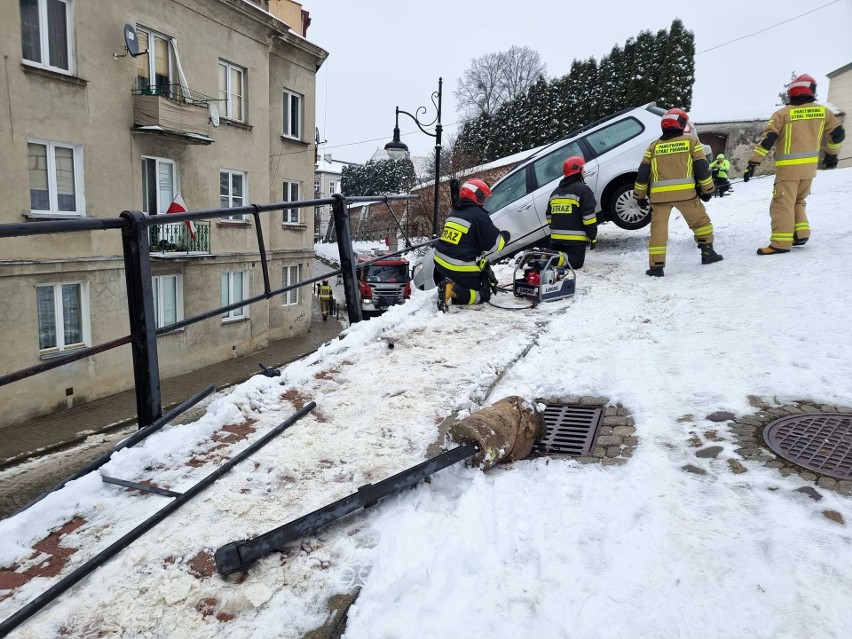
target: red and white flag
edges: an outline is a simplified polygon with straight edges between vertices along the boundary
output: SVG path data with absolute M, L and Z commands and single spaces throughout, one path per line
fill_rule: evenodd
M 167 214 L 174 213 L 182 213 L 189 212 L 183 199 L 179 192 L 166 211 Z M 186 219 L 185 224 L 189 230 L 191 238 L 194 242 L 196 229 L 194 222 Z

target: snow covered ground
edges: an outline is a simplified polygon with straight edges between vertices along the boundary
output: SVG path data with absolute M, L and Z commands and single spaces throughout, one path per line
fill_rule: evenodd
M 344 338 L 285 368 L 280 378 L 255 377 L 210 404 L 206 415 L 192 424 L 169 427 L 137 447 L 117 453 L 102 474 L 185 490 L 294 411 L 294 404 L 315 400 L 317 409 L 14 632 L 13 637 L 299 637 L 324 621 L 328 596 L 362 588 L 348 618 L 346 639 L 576 637 L 799 638 L 847 637 L 852 626 L 852 499 L 824 489 L 819 503 L 793 491 L 809 483 L 743 459 L 745 474 L 733 474 L 726 460 L 738 457 L 726 427 L 704 419 L 713 411 L 753 414 L 749 394 L 777 404 L 804 398 L 852 406 L 852 260 L 852 168 L 820 173 L 808 202 L 814 236 L 806 247 L 781 256 L 757 257 L 754 250 L 768 243 L 771 178 L 737 185 L 734 196 L 708 203 L 724 262 L 703 267 L 684 221 L 673 215 L 666 278 L 645 277 L 647 230 L 626 232 L 607 224 L 579 277 L 576 298 L 518 312 L 485 307 L 437 312 L 434 292 L 415 292 L 409 303 L 346 330 Z M 260 534 L 423 460 L 445 415 L 464 414 L 513 394 L 547 402 L 579 395 L 605 396 L 624 405 L 635 419 L 640 445 L 624 466 L 583 465 L 567 458 L 541 458 L 483 472 L 462 465 L 444 470 L 426 484 L 384 501 L 253 565 L 244 580 L 211 577 L 210 554 L 225 543 Z M 0 591 L 0 620 L 5 618 L 167 503 L 167 497 L 143 496 L 105 484 L 92 473 L 0 526 L 0 584 L 54 560 L 58 575 L 32 578 L 13 590 Z M 697 459 L 687 440 L 712 427 L 724 438 L 717 459 Z M 80 549 L 60 561 L 37 542 L 73 520 L 59 546 Z M 705 476 L 682 471 L 686 463 L 704 468 Z M 823 516 L 826 509 L 841 513 L 843 524 Z M 508 282 L 512 267 L 500 266 L 496 274 Z

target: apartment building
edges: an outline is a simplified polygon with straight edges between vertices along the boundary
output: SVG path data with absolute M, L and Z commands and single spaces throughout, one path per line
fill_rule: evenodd
M 164 215 L 174 202 L 183 200 L 189 210 L 311 199 L 315 153 L 315 77 L 328 54 L 305 37 L 310 18 L 298 3 L 282 0 L 166 0 L 91 2 L 83 0 L 23 0 L 0 3 L 0 84 L 4 88 L 0 109 L 0 223 L 36 224 L 43 220 L 117 217 L 122 210 L 140 210 L 149 215 Z M 97 232 L 0 239 L 0 374 L 11 373 L 76 349 L 116 339 L 129 333 L 120 232 Z M 264 290 L 253 218 L 236 215 L 226 219 L 150 227 L 156 319 L 160 327 L 259 294 Z M 161 374 L 164 378 L 263 348 L 270 342 L 307 332 L 310 324 L 310 294 L 294 291 L 161 336 L 157 341 Z M 0 388 L 0 424 L 16 423 L 36 415 L 131 388 L 133 381 L 130 347 L 121 347 Z M 273 290 L 310 276 L 313 253 L 314 222 L 311 208 L 260 214 Z
M 317 159 L 315 168 L 314 187 L 314 197 L 318 199 L 324 199 L 341 192 L 341 177 L 343 168 L 354 163 L 337 160 L 333 159 L 331 154 L 324 154 Z M 315 222 L 315 241 L 330 241 L 332 226 L 332 213 L 330 204 L 314 208 Z

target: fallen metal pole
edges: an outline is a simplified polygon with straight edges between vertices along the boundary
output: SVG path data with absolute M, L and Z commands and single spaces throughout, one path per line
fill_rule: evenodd
M 176 511 L 238 464 L 271 441 L 275 437 L 308 413 L 317 405 L 312 400 L 299 411 L 256 441 L 153 515 L 40 595 L 28 603 L 8 618 L 0 623 L 0 637 L 3 637 L 106 562 L 169 515 Z
M 81 477 L 106 464 L 114 453 L 128 447 L 132 446 L 157 431 L 170 421 L 198 403 L 215 391 L 215 386 L 211 385 L 172 409 L 156 421 L 148 426 L 139 430 L 131 436 L 125 439 L 105 453 L 88 464 L 82 469 L 66 477 L 54 486 L 9 515 L 10 518 L 29 508 L 54 492 L 62 488 L 68 483 Z
M 253 539 L 229 543 L 216 550 L 215 559 L 218 572 L 225 575 L 246 570 L 249 565 L 264 555 L 283 550 L 287 543 L 303 537 L 361 508 L 367 508 L 377 503 L 381 498 L 411 486 L 440 470 L 475 455 L 479 450 L 477 444 L 467 443 L 437 456 L 375 484 L 368 484 L 360 488 L 357 492 Z

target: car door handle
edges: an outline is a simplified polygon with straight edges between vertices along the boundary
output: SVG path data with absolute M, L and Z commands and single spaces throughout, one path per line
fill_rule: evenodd
M 595 170 L 591 171 L 587 171 L 586 173 L 586 176 L 590 177 L 595 175 L 597 171 Z
M 531 202 L 526 205 L 518 209 L 520 211 L 524 211 L 528 209 L 532 206 L 533 203 Z

